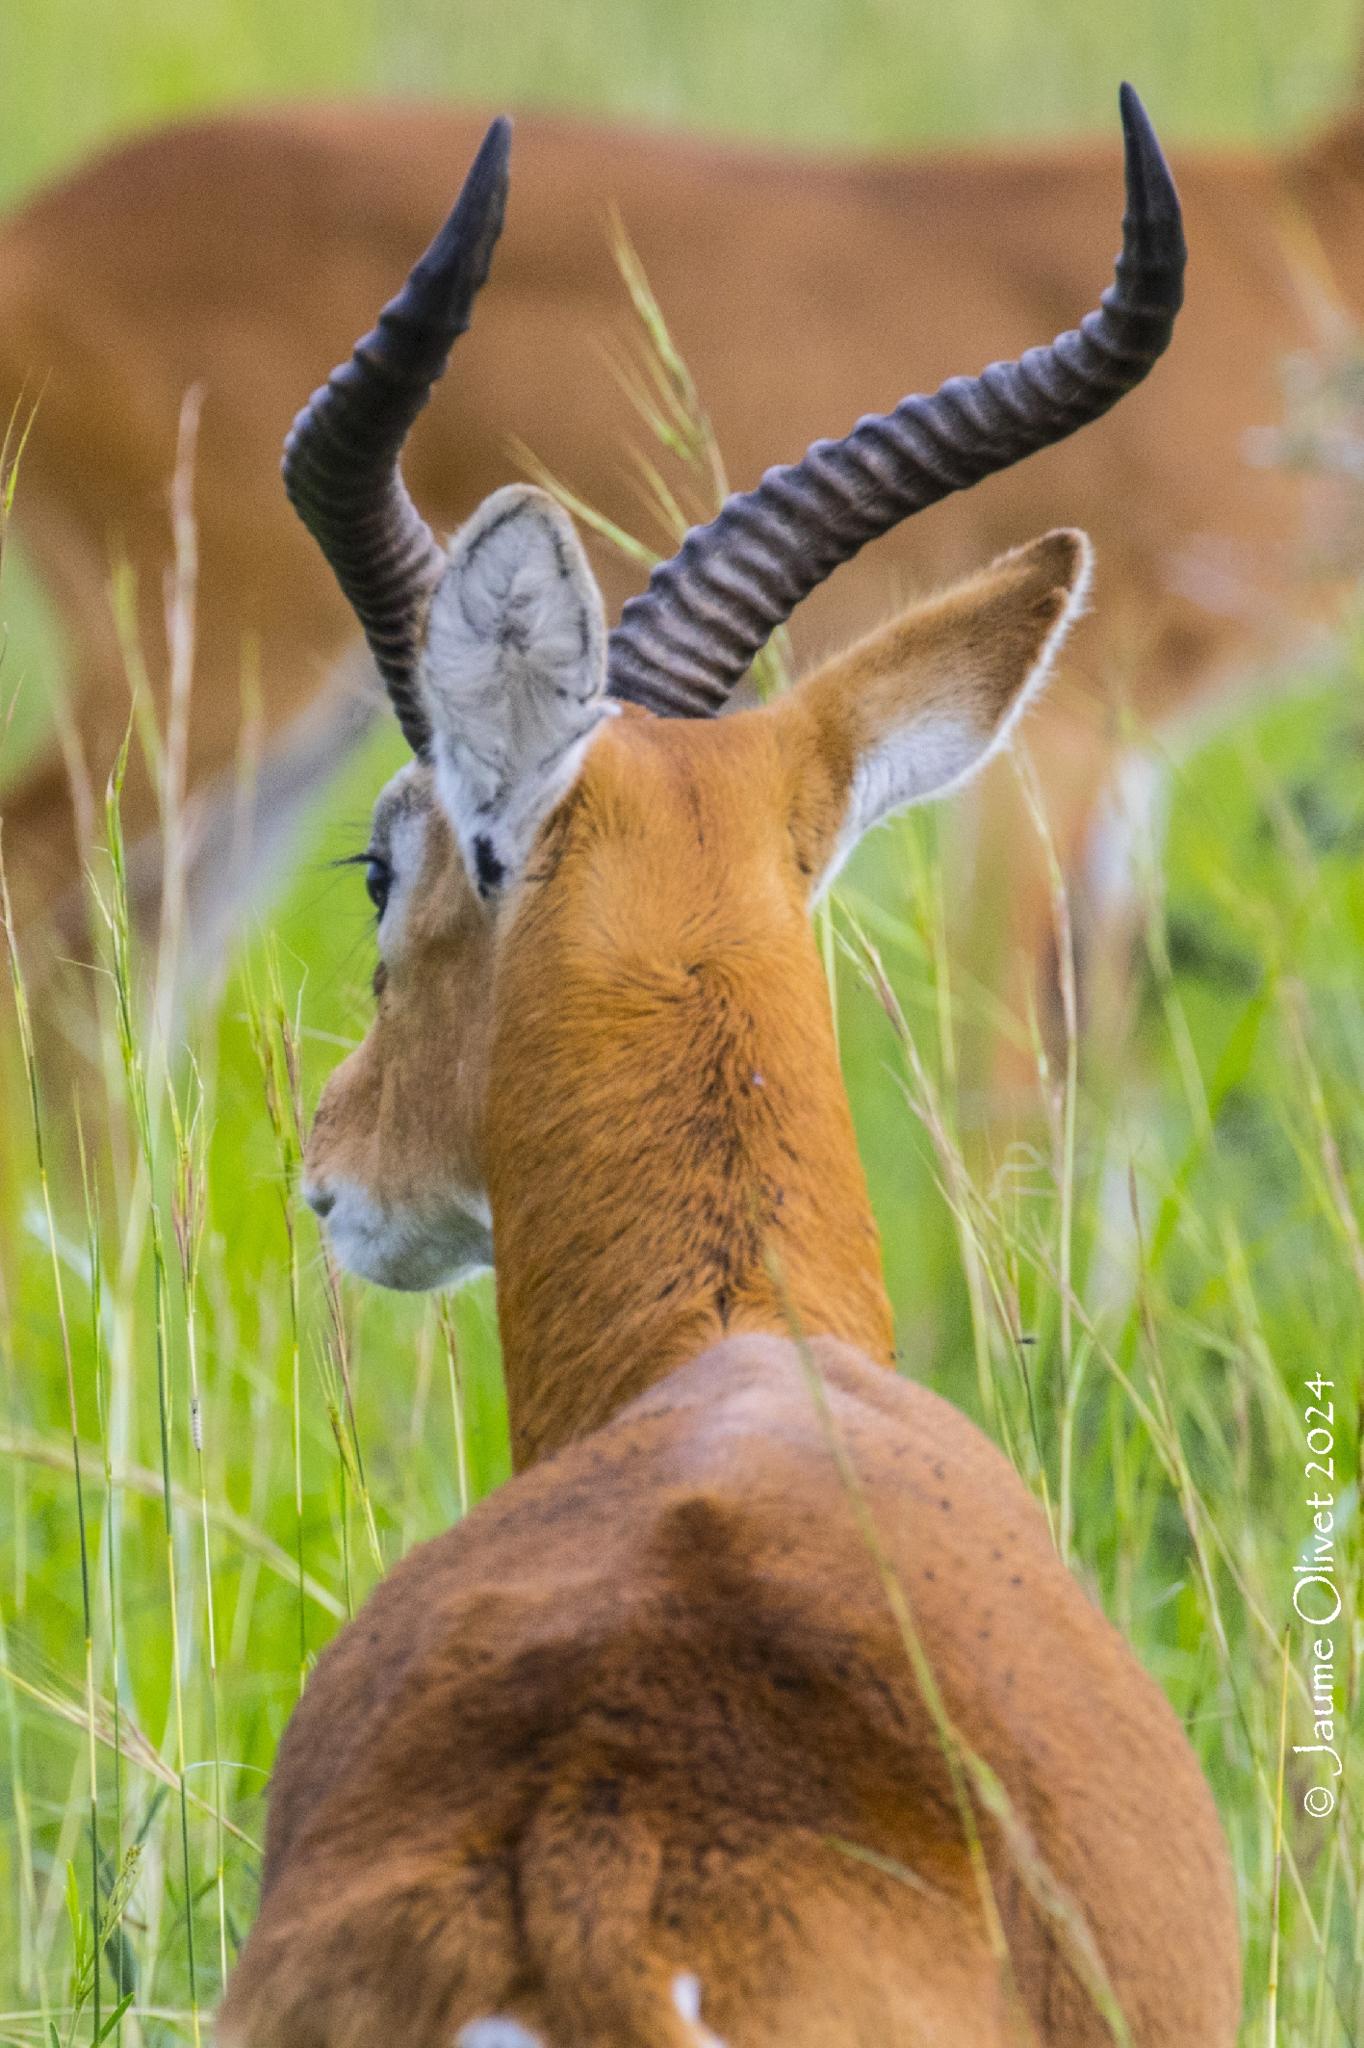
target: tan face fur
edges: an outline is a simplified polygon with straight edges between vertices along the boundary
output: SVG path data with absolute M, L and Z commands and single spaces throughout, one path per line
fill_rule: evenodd
M 390 885 L 378 929 L 377 1013 L 368 1035 L 325 1088 L 307 1148 L 305 1189 L 343 1266 L 385 1286 L 415 1289 L 451 1284 L 492 1260 L 488 1099 L 542 1089 L 545 1120 L 572 1118 L 595 1069 L 607 1074 L 644 1005 L 664 1042 L 687 976 L 721 962 L 740 1006 L 751 974 L 753 1013 L 781 1009 L 816 1030 L 824 993 L 807 921 L 810 904 L 863 833 L 902 806 L 953 790 L 995 751 L 1042 680 L 1086 593 L 1090 550 L 1081 534 L 1051 533 L 895 620 L 764 708 L 715 722 L 661 720 L 605 699 L 601 602 L 569 520 L 543 493 L 518 486 L 495 494 L 457 536 L 431 613 L 422 685 L 435 737 L 432 763 L 408 766 L 382 792 L 370 846 Z M 591 1132 L 563 1130 L 565 1168 L 592 1183 Z
M 332 1248 L 343 1267 L 386 1286 L 415 1290 L 450 1284 L 491 1262 L 491 1232 L 480 1147 L 481 1112 L 486 1088 L 493 922 L 475 893 L 433 790 L 431 769 L 413 762 L 387 784 L 375 808 L 369 846 L 393 881 L 379 921 L 376 1014 L 364 1041 L 334 1073 L 323 1093 L 308 1141 L 307 1198 L 326 1220 Z

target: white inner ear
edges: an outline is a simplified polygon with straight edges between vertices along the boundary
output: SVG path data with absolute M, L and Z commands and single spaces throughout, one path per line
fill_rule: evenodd
M 592 732 L 617 706 L 605 696 L 605 627 L 601 597 L 570 520 L 547 494 L 528 486 L 512 486 L 489 497 L 450 544 L 448 565 L 432 603 L 422 664 L 422 688 L 432 725 L 437 789 L 457 836 L 471 878 L 483 896 L 492 896 L 518 878 L 542 821 L 574 784 Z
M 1044 685 L 1068 633 L 1084 611 L 1092 578 L 1092 554 L 1087 543 L 1066 603 L 1002 716 L 996 715 L 997 692 L 965 666 L 961 678 L 936 701 L 924 706 L 860 755 L 855 768 L 847 811 L 833 859 L 819 881 L 820 891 L 828 886 L 865 832 L 910 804 L 945 796 L 969 780 L 1008 741 L 1024 711 Z

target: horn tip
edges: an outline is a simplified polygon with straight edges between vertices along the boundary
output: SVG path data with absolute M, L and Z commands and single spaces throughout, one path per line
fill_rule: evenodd
M 1124 138 L 1128 195 L 1134 211 L 1139 217 L 1150 218 L 1159 215 L 1173 215 L 1177 220 L 1180 212 L 1176 188 L 1157 135 L 1139 94 L 1129 82 L 1124 81 L 1119 87 L 1119 105 Z
M 504 114 L 493 118 L 470 166 L 451 212 L 409 279 L 409 289 L 419 279 L 424 287 L 438 279 L 442 284 L 454 281 L 476 292 L 485 281 L 493 249 L 501 233 L 510 180 L 511 119 Z
M 498 115 L 491 121 L 475 158 L 474 169 L 487 171 L 496 176 L 505 176 L 509 159 L 513 126 L 510 116 L 504 113 Z
M 1132 84 L 1123 81 L 1119 94 L 1124 141 L 1127 207 L 1123 227 L 1125 256 L 1142 264 L 1152 265 L 1165 276 L 1158 293 L 1173 314 L 1182 302 L 1187 251 L 1181 206 L 1176 185 L 1146 109 Z
M 1118 96 L 1120 114 L 1125 135 L 1130 141 L 1139 139 L 1148 145 L 1157 145 L 1151 121 L 1140 95 L 1130 81 L 1125 80 L 1120 83 Z

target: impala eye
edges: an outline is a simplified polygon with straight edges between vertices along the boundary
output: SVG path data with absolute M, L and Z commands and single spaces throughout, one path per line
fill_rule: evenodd
M 371 853 L 366 860 L 365 884 L 367 892 L 378 916 L 381 920 L 391 892 L 393 877 L 391 868 L 383 858 Z

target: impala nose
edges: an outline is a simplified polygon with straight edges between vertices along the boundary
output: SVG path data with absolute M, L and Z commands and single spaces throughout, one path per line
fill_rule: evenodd
M 305 1184 L 303 1191 L 306 1202 L 320 1220 L 325 1220 L 335 1207 L 336 1194 L 320 1183 Z

